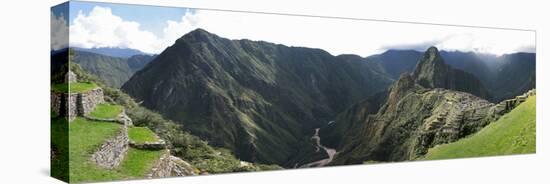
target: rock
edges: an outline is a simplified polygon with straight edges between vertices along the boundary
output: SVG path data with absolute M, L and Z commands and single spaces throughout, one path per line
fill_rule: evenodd
M 63 82 L 67 83 L 70 83 L 77 82 L 77 77 L 75 73 L 73 73 L 70 69 L 65 75 L 65 81 Z
M 471 93 L 485 99 L 489 99 L 489 93 L 483 84 L 473 75 L 467 72 L 457 69 L 455 69 L 445 63 L 437 48 L 431 46 L 420 59 L 413 73 L 413 77 L 418 84 L 426 88 L 441 88 Z
M 146 176 L 149 178 L 161 178 L 166 177 L 185 176 L 189 176 L 198 175 L 195 172 L 196 169 L 193 167 L 187 162 L 177 157 L 170 155 L 169 151 L 167 150 L 152 169 L 151 168 L 151 172 Z
M 140 144 L 139 144 L 135 142 L 130 140 L 129 143 L 130 146 L 134 148 L 146 150 L 161 150 L 166 148 L 166 142 L 162 139 L 157 140 L 159 141 L 153 142 L 147 142 Z
M 127 127 L 123 126 L 119 133 L 115 138 L 108 140 L 101 146 L 99 150 L 94 153 L 91 158 L 93 162 L 95 162 L 98 166 L 110 169 L 117 167 L 121 162 L 124 158 L 128 149 L 128 143 L 129 139 L 127 133 Z

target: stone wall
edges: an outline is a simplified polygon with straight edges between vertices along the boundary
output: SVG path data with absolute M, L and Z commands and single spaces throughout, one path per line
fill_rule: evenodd
M 61 116 L 66 116 L 71 122 L 77 115 L 77 108 L 76 104 L 77 94 L 73 94 L 54 92 L 52 91 L 50 96 L 51 100 L 51 109 L 56 115 Z
M 523 94 L 512 99 L 505 100 L 501 102 L 494 107 L 494 111 L 493 115 L 495 119 L 509 112 L 519 105 L 520 104 L 524 102 L 527 98 L 531 96 L 536 95 L 536 89 L 532 89 L 527 92 Z
M 101 88 L 95 88 L 95 89 L 82 93 L 78 93 L 77 97 L 77 101 L 76 106 L 77 104 L 78 115 L 83 116 L 88 114 L 94 110 L 96 105 L 104 102 L 103 91 Z
M 63 94 L 61 93 L 57 93 L 52 91 L 50 95 L 51 105 L 51 109 L 55 115 L 61 115 L 61 113 L 64 113 L 62 109 L 61 110 Z
M 128 149 L 128 140 L 129 140 L 126 126 L 122 126 L 122 127 L 119 133 L 115 138 L 108 140 L 101 146 L 99 150 L 95 152 L 92 156 L 92 160 L 98 165 L 105 168 L 111 169 L 117 167 L 121 162 L 124 158 Z
M 78 94 L 64 94 L 67 96 L 67 100 L 65 106 L 67 109 L 68 116 L 70 121 L 74 120 L 78 114 L 77 104 Z
M 104 102 L 104 97 L 102 88 L 95 88 L 95 89 L 82 93 L 69 93 L 51 92 L 51 106 L 52 110 L 56 114 L 60 116 L 67 116 L 70 122 L 76 117 L 79 116 L 84 116 L 88 114 L 95 109 L 96 105 Z

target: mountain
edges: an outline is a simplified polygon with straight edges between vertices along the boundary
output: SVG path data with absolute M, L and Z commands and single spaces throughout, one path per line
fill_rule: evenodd
M 110 87 L 118 88 L 131 77 L 134 73 L 142 68 L 154 58 L 154 56 L 146 55 L 136 55 L 129 58 L 123 58 L 107 56 L 90 52 L 75 50 L 73 50 L 74 55 L 71 61 L 76 63 L 80 65 L 84 70 L 96 76 L 105 82 L 104 83 Z
M 138 55 L 134 55 L 130 57 L 127 59 L 127 63 L 132 72 L 134 72 L 134 73 L 140 70 L 144 67 L 156 57 L 156 55 L 144 55 L 140 54 Z
M 406 73 L 401 74 L 400 78 L 391 87 L 386 95 L 382 94 L 376 98 L 368 98 L 352 106 L 338 115 L 335 121 L 321 130 L 323 136 L 323 144 L 337 149 L 338 153 L 331 165 L 363 163 L 365 161 L 399 161 L 416 159 L 426 153 L 429 148 L 439 144 L 452 142 L 475 132 L 494 120 L 497 109 L 495 105 L 477 96 L 465 92 L 455 91 L 459 89 L 471 92 L 481 92 L 472 85 L 465 85 L 469 88 L 460 88 L 465 83 L 471 83 L 482 87 L 474 76 L 470 76 L 465 72 L 452 68 L 445 64 L 437 49 L 433 47 L 425 52 L 416 66 L 412 74 Z
M 135 49 L 125 48 L 113 48 L 109 47 L 93 48 L 84 48 L 74 47 L 74 50 L 81 51 L 89 52 L 103 55 L 107 56 L 123 58 L 128 58 L 135 55 L 147 55 L 147 54 Z
M 434 47 L 430 47 L 418 62 L 415 69 L 412 74 L 412 76 L 415 80 L 415 82 L 424 87 L 429 88 L 441 88 L 471 93 L 477 96 L 485 99 L 489 99 L 489 95 L 487 90 L 475 76 L 471 74 L 458 69 L 455 69 L 447 65 L 439 53 L 438 49 Z
M 121 88 L 147 108 L 159 112 L 168 118 L 179 122 L 193 133 L 215 145 L 229 148 L 241 159 L 254 162 L 275 163 L 291 167 L 295 163 L 289 163 L 293 156 L 299 152 L 303 141 L 308 141 L 314 129 L 328 123 L 340 112 L 356 102 L 387 88 L 393 80 L 388 74 L 375 68 L 382 68 L 377 63 L 364 61 L 361 57 L 353 55 L 332 56 L 324 50 L 299 47 L 290 47 L 259 41 L 225 39 L 201 29 L 197 29 L 183 36 L 159 55 L 147 66 L 133 75 Z
M 384 53 L 366 57 L 365 59 L 374 62 L 379 63 L 387 73 L 391 75 L 393 79 L 397 80 L 401 74 L 407 72 L 409 73 L 413 71 L 419 59 L 422 55 L 422 53 L 414 50 L 389 50 Z
M 65 74 L 67 73 L 69 65 L 69 49 L 67 48 L 63 48 L 65 49 L 60 49 L 55 51 L 51 51 L 50 60 L 50 67 L 51 79 L 50 77 L 51 84 L 57 84 L 64 83 L 65 81 Z
M 498 56 L 490 54 L 477 53 L 471 52 L 449 51 L 440 51 L 440 55 L 446 64 L 454 68 L 459 69 L 476 76 L 479 80 L 487 89 L 490 97 L 488 100 L 492 102 L 498 102 L 522 94 L 528 90 L 536 87 L 535 80 L 535 74 L 536 58 L 534 53 L 515 53 Z M 423 52 L 412 50 L 389 50 L 384 53 L 367 57 L 365 60 L 379 63 L 387 73 L 391 75 L 393 79 L 397 80 L 401 74 L 407 72 L 412 73 Z

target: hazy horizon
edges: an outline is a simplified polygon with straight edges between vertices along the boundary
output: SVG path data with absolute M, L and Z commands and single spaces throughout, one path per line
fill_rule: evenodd
M 124 48 L 135 49 L 148 54 L 158 54 L 188 32 L 200 28 L 222 37 L 230 39 L 247 39 L 257 41 L 264 41 L 288 46 L 316 48 L 322 49 L 333 55 L 352 54 L 359 55 L 363 57 L 382 53 L 388 50 L 409 50 L 424 51 L 431 46 L 435 46 L 441 50 L 450 51 L 472 52 L 499 55 L 521 52 L 536 53 L 535 45 L 535 32 L 527 31 L 481 28 L 386 22 L 297 16 L 249 13 L 152 6 L 83 2 L 70 2 L 71 12 L 67 15 L 55 11 L 51 11 L 52 31 L 52 49 L 67 47 L 94 48 Z M 56 36 L 60 37 L 71 34 L 69 44 L 54 40 Z M 56 26 L 65 28 L 57 28 L 53 31 Z

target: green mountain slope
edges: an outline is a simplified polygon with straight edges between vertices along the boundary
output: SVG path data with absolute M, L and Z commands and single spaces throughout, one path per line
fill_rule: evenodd
M 190 134 L 186 127 L 179 125 L 172 121 L 165 119 L 162 115 L 144 108 L 121 90 L 109 87 L 102 83 L 102 81 L 95 76 L 88 73 L 77 64 L 73 63 L 70 66 L 70 70 L 76 74 L 79 82 L 88 83 L 95 83 L 104 90 L 104 95 L 110 98 L 115 105 L 107 107 L 98 106 L 95 111 L 91 113 L 99 117 L 112 117 L 114 112 L 121 112 L 121 106 L 132 120 L 134 125 L 140 127 L 147 127 L 160 137 L 161 139 L 165 140 L 172 154 L 185 160 L 198 169 L 200 173 L 222 173 L 267 170 L 282 169 L 278 166 L 253 163 L 246 166 L 242 165 L 239 159 L 225 149 L 212 146 L 207 142 L 194 135 Z M 152 152 L 147 152 L 131 149 L 129 153 L 128 160 L 123 163 L 122 169 L 115 172 L 110 172 L 93 168 L 88 172 L 82 172 L 82 177 L 98 177 L 103 180 L 109 178 L 123 178 L 136 177 L 141 174 L 147 161 L 155 157 L 156 153 Z M 54 146 L 58 145 L 56 149 L 66 150 L 65 146 L 68 139 L 67 137 L 55 137 Z M 73 157 L 77 160 L 78 168 L 84 170 L 90 169 L 88 163 L 79 161 L 80 157 Z M 77 148 L 84 148 L 88 146 L 98 146 L 101 144 L 91 143 L 81 144 L 75 141 Z M 69 127 L 57 126 L 52 126 L 52 132 L 57 131 L 68 131 Z M 61 165 L 68 164 L 68 158 L 62 158 L 60 162 L 53 164 Z M 80 136 L 86 142 L 95 140 Z M 142 138 L 139 132 L 137 133 L 138 141 Z M 79 133 L 75 133 L 75 135 L 86 135 Z M 90 150 L 84 150 L 88 155 Z M 136 134 L 130 136 L 136 137 Z M 100 138 L 103 136 L 95 136 Z
M 101 79 L 104 83 L 110 87 L 118 88 L 122 86 L 134 73 L 142 68 L 154 58 L 154 56 L 146 55 L 136 55 L 129 58 L 122 58 L 107 56 L 95 53 L 71 49 L 74 56 L 72 61 L 79 65 L 87 72 Z
M 415 159 L 425 154 L 429 148 L 436 145 L 455 141 L 477 131 L 489 123 L 494 118 L 495 106 L 486 100 L 470 93 L 483 95 L 485 90 L 478 80 L 474 76 L 445 64 L 436 48 L 432 47 L 427 50 L 421 58 L 412 74 L 405 73 L 401 75 L 398 81 L 394 83 L 387 94 L 380 94 L 357 103 L 338 115 L 334 123 L 322 128 L 323 144 L 337 149 L 339 153 L 331 164 L 335 165 L 361 163 L 368 160 L 381 161 L 399 161 Z
M 440 145 L 430 149 L 424 159 L 429 160 L 455 158 L 502 155 L 515 154 L 536 153 L 536 96 L 531 96 L 523 103 L 507 114 L 471 136 L 449 144 Z
M 297 47 L 289 47 L 260 41 L 240 40 L 231 40 L 219 37 L 204 30 L 199 29 L 185 35 L 144 68 L 135 74 L 122 88 L 127 93 L 148 108 L 162 113 L 166 117 L 181 123 L 197 135 L 208 140 L 215 145 L 226 147 L 235 152 L 238 157 L 250 161 L 284 164 L 300 149 L 299 142 L 315 128 L 328 123 L 340 112 L 352 104 L 366 97 L 386 89 L 393 80 L 387 74 L 377 71 L 373 63 L 364 61 L 360 56 L 333 56 L 323 50 Z

